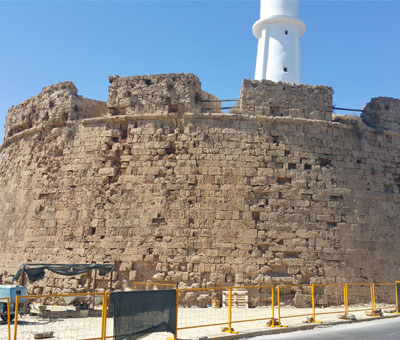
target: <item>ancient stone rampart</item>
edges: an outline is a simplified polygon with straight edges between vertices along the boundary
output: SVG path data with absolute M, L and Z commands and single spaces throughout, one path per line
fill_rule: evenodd
M 400 277 L 399 234 L 400 188 L 400 133 L 395 124 L 400 114 L 397 99 L 372 99 L 361 118 L 331 115 L 331 88 L 245 80 L 238 106 L 229 113 L 221 113 L 214 97 L 202 91 L 199 79 L 190 73 L 122 78 L 112 75 L 107 104 L 79 98 L 72 83 L 62 83 L 45 88 L 41 94 L 10 109 L 0 159 L 0 243 L 3 253 L 0 263 L 3 283 L 8 281 L 20 264 L 26 262 L 71 263 L 112 262 L 116 264 L 115 287 L 128 287 L 134 279 L 179 282 L 183 285 L 222 285 L 231 284 L 393 281 Z M 73 292 L 89 288 L 89 278 L 85 277 L 62 284 Z M 52 278 L 40 283 L 47 291 L 61 283 Z M 108 280 L 98 280 L 100 287 L 106 288 Z
M 275 83 L 267 80 L 259 81 L 245 79 L 243 83 L 240 99 L 240 112 L 251 115 L 272 116 L 289 116 L 293 118 L 302 118 L 331 121 L 332 117 L 332 99 L 333 91 L 331 87 L 319 86 L 299 85 L 284 83 Z
M 106 103 L 88 99 L 78 96 L 76 86 L 71 82 L 64 82 L 44 88 L 38 96 L 31 98 L 16 106 L 11 107 L 6 120 L 5 139 L 6 139 L 21 131 L 35 127 L 38 128 L 49 127 L 49 128 L 65 126 L 67 121 L 102 116 L 106 114 Z
M 109 88 L 109 97 L 107 103 L 108 110 L 111 115 L 131 115 L 147 113 L 154 113 L 161 114 L 176 113 L 181 115 L 187 112 L 197 113 L 209 109 L 220 110 L 220 104 L 207 102 L 211 100 L 216 100 L 217 98 L 201 90 L 201 84 L 199 79 L 192 74 L 163 74 L 159 75 L 137 76 L 128 77 L 110 76 L 109 81 L 111 85 Z
M 379 132 L 386 130 L 400 132 L 400 100 L 398 99 L 383 97 L 373 98 L 367 106 L 361 116 L 364 123 L 374 128 Z

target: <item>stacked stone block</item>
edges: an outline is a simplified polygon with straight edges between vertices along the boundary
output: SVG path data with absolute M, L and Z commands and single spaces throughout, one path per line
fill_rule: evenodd
M 16 106 L 11 107 L 7 115 L 5 133 L 5 139 L 25 130 L 32 128 L 49 128 L 65 126 L 67 121 L 106 115 L 106 106 L 104 102 L 83 98 L 77 94 L 77 90 L 75 86 L 72 82 L 63 82 L 43 88 L 42 92 L 37 96 L 29 99 Z
M 219 103 L 210 104 L 209 100 L 216 100 L 217 98 L 201 90 L 201 84 L 199 78 L 192 74 L 162 74 L 160 75 L 134 76 L 128 77 L 110 76 L 109 81 L 111 85 L 109 88 L 109 98 L 107 104 L 110 115 L 131 115 L 147 113 L 170 114 L 182 114 L 186 112 L 202 112 L 204 108 L 219 111 Z
M 325 108 L 330 102 L 328 94 L 317 93 L 300 117 L 268 115 L 260 112 L 258 107 L 283 103 L 295 107 L 280 85 L 246 81 L 237 113 L 204 112 L 201 101 L 196 102 L 196 93 L 203 95 L 194 75 L 155 75 L 148 86 L 147 77 L 112 78 L 107 114 L 101 109 L 85 118 L 67 121 L 65 125 L 52 123 L 47 129 L 35 129 L 36 124 L 42 124 L 42 110 L 23 132 L 14 127 L 21 126 L 23 107 L 9 112 L 7 131 L 12 131 L 1 148 L 0 169 L 0 231 L 4 236 L 0 241 L 4 256 L 0 260 L 3 282 L 7 282 L 23 262 L 78 263 L 116 263 L 115 288 L 129 287 L 134 279 L 176 282 L 183 286 L 207 286 L 241 284 L 354 282 L 393 281 L 399 278 L 400 259 L 398 249 L 399 242 L 400 134 L 393 130 L 380 132 L 368 126 L 358 129 L 351 119 L 327 120 L 329 111 L 318 111 L 317 107 Z M 85 277 L 68 286 L 70 292 L 90 288 L 91 278 Z M 45 92 L 30 100 L 48 111 L 48 98 Z M 31 289 L 60 286 L 59 279 L 52 277 Z M 62 84 L 51 95 L 61 99 L 66 92 Z M 75 109 L 68 104 L 61 109 L 71 117 Z M 276 96 L 269 98 L 262 89 L 265 84 Z M 108 284 L 107 277 L 97 282 L 104 290 Z M 259 95 L 251 89 L 261 86 Z M 299 86 L 297 93 L 304 93 L 304 86 Z M 170 103 L 179 109 L 171 113 Z M 302 103 L 303 94 L 297 100 Z
M 383 97 L 373 98 L 370 103 L 367 104 L 361 116 L 364 123 L 372 127 L 378 131 L 389 130 L 393 131 L 400 132 L 400 100 L 398 99 Z
M 258 81 L 245 79 L 243 82 L 240 101 L 240 108 L 241 112 L 254 115 L 282 117 L 287 116 L 294 118 L 301 118 L 323 120 L 331 121 L 332 117 L 332 96 L 333 92 L 332 88 L 323 86 L 298 85 L 279 82 L 277 83 L 267 80 Z

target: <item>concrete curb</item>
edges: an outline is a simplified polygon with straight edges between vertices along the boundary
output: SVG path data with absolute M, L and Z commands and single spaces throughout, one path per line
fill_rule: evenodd
M 332 326 L 344 324 L 348 324 L 365 322 L 383 319 L 387 319 L 396 318 L 400 317 L 400 314 L 396 315 L 390 315 L 379 317 L 371 317 L 370 319 L 350 320 L 345 320 L 329 322 L 325 322 L 321 324 L 306 324 L 298 326 L 283 328 L 274 328 L 252 332 L 248 332 L 244 333 L 220 336 L 207 337 L 195 338 L 193 339 L 206 340 L 225 340 L 242 339 L 251 338 L 259 336 L 268 335 L 287 333 L 303 330 L 308 330 L 313 329 L 317 327 Z M 186 340 L 184 339 L 178 339 L 181 340 Z

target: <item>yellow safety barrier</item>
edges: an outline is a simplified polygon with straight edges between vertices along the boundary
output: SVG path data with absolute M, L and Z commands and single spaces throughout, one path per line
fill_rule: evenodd
M 347 312 L 371 311 L 371 316 L 374 316 L 375 306 L 375 284 L 370 284 L 360 283 L 358 284 L 347 284 L 347 295 L 348 307 Z
M 222 332 L 237 334 L 233 326 L 233 324 L 271 320 L 267 326 L 277 326 L 274 322 L 274 288 L 271 284 L 266 286 L 250 286 L 228 287 L 196 288 L 186 288 L 177 290 L 178 319 L 177 331 L 206 327 L 225 326 Z M 190 307 L 197 305 L 194 310 Z
M 313 306 L 313 321 L 316 322 L 316 315 L 325 315 L 342 313 L 346 314 L 346 292 L 347 286 L 342 284 L 315 284 L 313 293 L 315 302 Z
M 222 296 L 224 291 L 230 292 L 230 287 L 218 287 L 214 288 L 186 288 L 177 290 L 178 316 L 178 330 L 182 330 L 195 328 L 227 325 L 229 330 L 232 330 L 232 322 L 230 321 L 232 310 L 232 304 L 228 304 L 222 305 Z M 192 309 L 193 305 L 197 307 L 189 312 L 188 308 Z
M 139 290 L 154 290 L 171 289 L 175 289 L 177 288 L 177 284 L 175 283 L 165 283 L 147 282 L 133 282 L 132 286 L 132 290 L 134 291 Z
M 271 320 L 268 325 L 272 327 L 278 326 L 275 322 L 274 288 L 271 284 L 267 286 L 234 287 L 229 289 L 229 307 L 231 316 L 230 319 L 230 323 L 240 323 Z
M 375 283 L 374 286 L 375 308 L 383 310 L 387 309 L 391 309 L 395 310 L 397 307 L 396 299 L 397 299 L 396 289 L 396 284 L 392 283 Z
M 108 293 L 78 293 L 72 294 L 33 295 L 21 296 L 16 296 L 15 310 L 14 329 L 13 340 L 23 340 L 32 338 L 34 334 L 42 333 L 48 336 L 52 336 L 60 340 L 103 340 L 107 338 L 107 328 L 112 326 L 113 323 L 107 324 L 108 298 Z M 18 315 L 22 304 L 29 305 L 30 310 L 29 315 Z M 88 308 L 93 300 L 94 308 Z M 24 323 L 19 323 L 20 316 Z M 112 328 L 109 333 L 112 338 Z
M 323 284 L 301 285 L 279 285 L 276 287 L 278 300 L 278 322 L 281 323 L 281 319 L 301 317 L 309 317 L 308 322 L 319 323 L 316 316 L 320 315 L 337 314 L 343 314 L 347 315 L 351 312 L 357 312 L 364 311 L 368 312 L 368 316 L 380 316 L 380 310 L 387 309 L 395 309 L 397 302 L 396 288 L 395 284 L 389 283 L 378 283 L 374 284 Z
M 11 340 L 11 324 L 10 305 L 10 301 L 9 297 L 5 297 L 7 298 L 0 298 L 0 302 L 5 303 L 6 305 L 6 310 L 7 328 L 7 335 L 0 333 L 0 340 L 7 340 L 5 339 Z M 0 311 L 3 313 L 3 310 Z M 1 315 L 4 317 L 4 314 Z
M 278 309 L 278 323 L 281 324 L 281 320 L 286 318 L 307 317 L 314 317 L 313 308 L 314 303 L 313 292 L 313 285 L 284 285 L 279 285 L 276 287 L 277 291 Z
M 176 331 L 174 339 L 178 338 L 178 331 L 185 337 L 190 329 L 203 329 L 196 335 L 214 335 L 222 331 L 231 334 L 267 326 L 274 327 L 288 327 L 280 324 L 284 318 L 289 326 L 295 318 L 308 317 L 308 322 L 320 322 L 324 315 L 341 313 L 347 315 L 351 312 L 367 311 L 367 316 L 377 316 L 378 310 L 398 309 L 397 288 L 396 283 L 350 284 L 271 285 L 174 289 L 178 286 L 173 283 L 134 282 L 132 290 L 176 289 Z M 8 338 L 5 331 L 0 333 L 0 340 L 22 340 L 32 338 L 35 333 L 54 333 L 54 337 L 60 340 L 103 340 L 113 338 L 113 325 L 108 304 L 110 293 L 88 293 L 20 296 L 16 297 L 14 329 L 10 329 L 10 306 L 8 297 L 0 300 L 7 301 L 8 329 Z M 29 303 L 29 313 L 25 312 Z M 251 326 L 245 324 L 251 322 Z

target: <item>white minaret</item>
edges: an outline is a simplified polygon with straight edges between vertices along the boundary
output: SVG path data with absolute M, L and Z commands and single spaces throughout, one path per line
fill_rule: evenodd
M 305 25 L 298 17 L 299 7 L 298 0 L 260 0 L 260 19 L 253 25 L 253 33 L 259 40 L 255 76 L 256 81 L 264 79 L 271 80 L 276 82 L 280 81 L 292 83 L 301 83 L 300 56 L 300 37 L 305 33 Z

